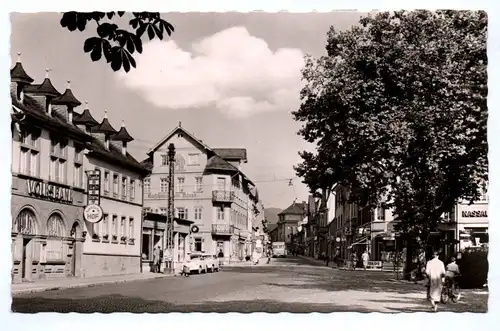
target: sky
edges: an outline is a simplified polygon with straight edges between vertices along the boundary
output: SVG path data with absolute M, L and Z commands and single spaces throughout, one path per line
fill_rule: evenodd
M 294 201 L 307 201 L 308 189 L 295 174 L 293 167 L 301 161 L 298 151 L 313 150 L 314 146 L 306 143 L 297 133 L 302 124 L 294 121 L 291 112 L 300 107 L 301 72 L 306 54 L 318 57 L 325 54 L 326 34 L 330 26 L 343 30 L 356 24 L 363 12 L 339 12 L 297 14 L 289 13 L 166 13 L 161 16 L 174 25 L 175 31 L 171 37 L 163 40 L 144 41 L 143 53 L 136 56 L 137 68 L 128 73 L 114 71 L 104 61 L 94 62 L 83 51 L 84 40 L 95 34 L 95 30 L 70 32 L 59 25 L 59 13 L 12 14 L 11 59 L 14 64 L 18 52 L 22 52 L 22 63 L 28 74 L 38 83 L 45 77 L 45 68 L 50 68 L 50 79 L 61 93 L 70 79 L 73 93 L 81 102 L 87 101 L 92 114 L 100 122 L 106 109 L 111 123 L 117 129 L 123 120 L 128 131 L 136 139 L 128 145 L 130 153 L 140 161 L 146 158 L 146 152 L 180 122 L 184 128 L 213 148 L 231 147 L 247 149 L 248 163 L 243 165 L 243 170 L 256 184 L 265 207 L 285 208 Z

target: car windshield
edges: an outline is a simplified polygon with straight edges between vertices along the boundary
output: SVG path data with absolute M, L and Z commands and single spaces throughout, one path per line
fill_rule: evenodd
M 197 255 L 195 256 L 191 256 L 190 259 L 193 260 L 200 260 L 201 258 L 201 256 Z

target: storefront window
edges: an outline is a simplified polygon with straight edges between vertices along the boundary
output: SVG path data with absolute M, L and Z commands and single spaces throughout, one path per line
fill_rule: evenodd
M 65 232 L 64 222 L 62 218 L 59 214 L 52 214 L 49 218 L 47 222 L 47 235 L 49 236 L 60 237 L 61 239 L 57 238 L 54 238 L 47 240 L 46 253 L 46 261 L 64 261 L 64 256 L 63 252 L 64 246 L 62 239 Z
M 65 234 L 64 227 L 64 222 L 62 218 L 59 214 L 52 214 L 49 218 L 47 222 L 47 235 L 51 236 L 55 236 L 64 237 L 64 232 Z
M 143 259 L 147 260 L 151 260 L 152 258 L 152 254 L 150 246 L 151 246 L 151 234 L 147 234 L 145 233 L 143 234 L 142 245 Z

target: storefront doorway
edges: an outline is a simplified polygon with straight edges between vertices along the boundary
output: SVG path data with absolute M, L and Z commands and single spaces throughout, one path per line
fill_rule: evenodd
M 23 238 L 22 262 L 21 265 L 22 273 L 21 273 L 23 281 L 24 280 L 31 280 L 32 258 L 31 250 L 32 246 L 32 239 L 30 238 Z

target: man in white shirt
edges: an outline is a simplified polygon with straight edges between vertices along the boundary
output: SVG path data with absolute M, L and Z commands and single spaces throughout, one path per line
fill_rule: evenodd
M 435 251 L 433 255 L 433 259 L 427 262 L 426 269 L 426 274 L 429 280 L 429 299 L 431 302 L 434 311 L 437 311 L 438 307 L 437 304 L 441 298 L 441 294 L 443 285 L 442 280 L 446 272 L 444 264 L 439 258 L 439 252 Z

